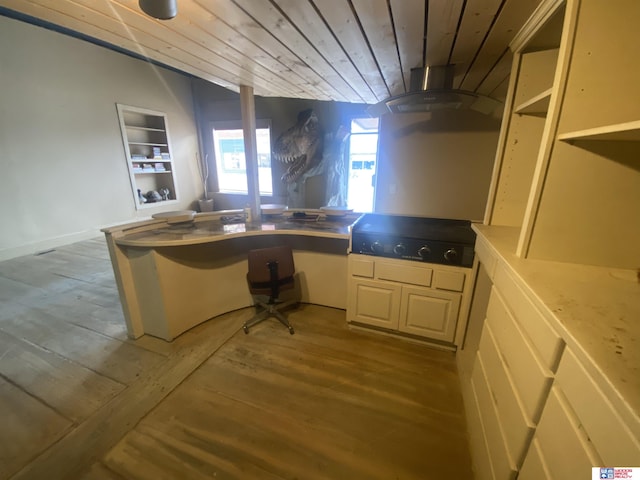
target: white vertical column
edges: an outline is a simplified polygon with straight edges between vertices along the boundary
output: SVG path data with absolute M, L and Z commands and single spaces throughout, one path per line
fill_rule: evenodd
M 249 203 L 253 219 L 260 218 L 260 207 L 259 176 L 258 168 L 256 130 L 255 105 L 253 91 L 253 87 L 241 85 L 240 90 L 241 110 L 243 129 L 248 191 L 248 197 Z

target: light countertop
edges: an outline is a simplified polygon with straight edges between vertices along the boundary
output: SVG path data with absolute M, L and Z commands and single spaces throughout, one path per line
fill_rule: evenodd
M 197 214 L 193 222 L 170 224 L 163 220 L 153 220 L 104 229 L 103 231 L 114 236 L 118 245 L 137 247 L 161 247 L 199 244 L 239 237 L 276 234 L 311 236 L 349 240 L 351 225 L 359 218 L 359 214 L 350 214 L 343 217 L 334 218 L 318 215 L 316 219 L 295 219 L 290 212 L 284 215 L 264 216 L 258 221 L 247 223 L 237 219 L 238 215 L 233 214 Z
M 585 265 L 519 258 L 515 254 L 519 229 L 510 227 L 490 226 L 475 224 L 474 228 L 480 241 L 486 241 L 518 279 L 522 280 L 522 285 L 536 305 L 572 349 L 581 350 L 610 382 L 637 416 L 640 412 L 640 286 L 636 271 Z

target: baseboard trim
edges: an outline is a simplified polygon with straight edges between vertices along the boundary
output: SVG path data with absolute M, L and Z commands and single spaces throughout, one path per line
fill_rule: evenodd
M 36 254 L 65 245 L 94 238 L 103 235 L 99 228 L 89 230 L 65 235 L 27 244 L 0 250 L 0 261 L 8 260 L 14 258 L 22 256 Z

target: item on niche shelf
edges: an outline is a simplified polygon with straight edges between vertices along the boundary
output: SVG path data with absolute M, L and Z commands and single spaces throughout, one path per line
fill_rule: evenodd
M 143 204 L 147 202 L 147 200 L 145 196 L 142 193 L 140 189 L 137 189 L 138 199 L 140 204 Z
M 161 154 L 161 158 L 164 160 L 170 160 L 170 154 L 166 152 L 162 152 Z
M 166 171 L 165 165 L 162 163 L 155 163 L 155 171 Z
M 131 154 L 131 159 L 135 161 L 144 160 L 148 159 L 147 158 L 145 155 L 137 154 L 133 154 L 132 156 Z
M 162 197 L 157 191 L 153 190 L 147 192 L 145 196 L 147 200 L 147 202 L 152 203 L 162 201 Z
M 153 147 L 153 158 L 161 158 L 161 152 L 160 147 Z
M 159 190 L 159 192 L 163 201 L 169 200 L 170 198 L 170 191 L 168 188 L 164 187 Z
M 134 173 L 139 173 L 143 171 L 141 166 L 138 164 L 134 163 L 133 165 L 132 163 L 132 168 Z
M 142 171 L 145 172 L 154 172 L 155 170 L 153 165 L 149 164 L 143 164 Z

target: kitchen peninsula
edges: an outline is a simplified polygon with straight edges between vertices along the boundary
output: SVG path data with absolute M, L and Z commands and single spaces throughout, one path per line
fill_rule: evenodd
M 148 334 L 170 341 L 192 327 L 221 314 L 253 305 L 246 283 L 247 251 L 285 243 L 293 248 L 297 273 L 297 293 L 302 302 L 345 309 L 347 298 L 347 257 L 351 224 L 359 217 L 352 214 L 337 218 L 312 213 L 296 218 L 291 211 L 281 216 L 264 217 L 256 222 L 243 222 L 240 210 L 197 214 L 192 221 L 172 224 L 161 218 L 102 229 L 105 234 L 127 325 L 128 334 L 132 339 Z

